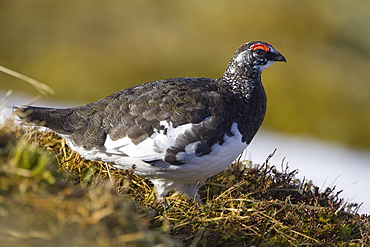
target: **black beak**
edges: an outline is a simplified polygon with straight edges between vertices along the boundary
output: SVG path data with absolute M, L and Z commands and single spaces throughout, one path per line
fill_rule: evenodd
M 272 60 L 274 61 L 277 61 L 286 62 L 286 58 L 281 54 L 278 52 L 276 53 L 272 53 L 272 58 L 273 56 Z

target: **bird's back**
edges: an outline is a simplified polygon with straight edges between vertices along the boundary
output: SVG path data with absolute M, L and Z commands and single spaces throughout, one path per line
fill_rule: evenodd
M 82 146 L 87 149 L 100 148 L 106 140 L 108 134 L 113 141 L 127 136 L 137 145 L 157 131 L 165 130 L 161 123 L 165 121 L 172 124 L 174 128 L 188 123 L 198 124 L 204 120 L 213 116 L 212 121 L 207 122 L 199 135 L 209 143 L 221 140 L 224 133 L 230 134 L 230 127 L 232 123 L 231 113 L 236 110 L 236 103 L 215 84 L 215 80 L 206 78 L 178 78 L 148 83 L 128 88 L 86 105 L 63 109 L 47 108 L 30 106 L 20 107 L 15 107 L 17 115 L 26 122 L 31 122 L 45 126 L 64 136 L 68 136 L 75 145 Z

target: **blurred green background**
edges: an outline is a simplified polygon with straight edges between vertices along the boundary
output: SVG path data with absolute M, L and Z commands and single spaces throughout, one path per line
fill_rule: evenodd
M 264 72 L 263 79 L 268 96 L 268 112 L 263 126 L 278 131 L 315 136 L 320 138 L 358 147 L 370 148 L 370 0 L 330 0 L 326 1 L 268 0 L 253 1 L 239 0 L 222 0 L 154 1 L 147 0 L 133 1 L 70 1 L 30 0 L 26 1 L 0 0 L 0 64 L 34 78 L 51 86 L 56 92 L 51 98 L 85 104 L 127 87 L 146 82 L 174 77 L 194 76 L 205 77 L 220 77 L 233 53 L 243 43 L 254 40 L 268 41 L 287 58 L 287 64 L 276 64 Z M 37 95 L 36 91 L 29 85 L 0 72 L 0 91 L 11 90 Z

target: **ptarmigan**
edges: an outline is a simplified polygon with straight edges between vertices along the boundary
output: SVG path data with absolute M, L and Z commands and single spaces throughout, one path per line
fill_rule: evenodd
M 241 45 L 232 57 L 223 75 L 217 79 L 192 77 L 178 78 L 150 82 L 125 89 L 87 105 L 64 109 L 46 108 L 29 106 L 15 107 L 16 114 L 25 122 L 41 123 L 54 131 L 64 138 L 70 148 L 89 160 L 111 162 L 115 168 L 128 169 L 134 166 L 134 172 L 150 180 L 154 185 L 157 197 L 160 201 L 172 190 L 181 192 L 194 199 L 199 189 L 204 183 L 206 179 L 224 170 L 238 157 L 249 144 L 259 128 L 264 118 L 266 107 L 266 96 L 261 80 L 261 72 L 276 61 L 286 61 L 284 56 L 274 49 L 270 43 L 255 41 Z

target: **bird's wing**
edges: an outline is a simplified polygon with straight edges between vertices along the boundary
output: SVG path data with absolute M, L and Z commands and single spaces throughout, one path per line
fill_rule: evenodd
M 181 164 L 185 162 L 177 154 L 185 151 L 189 154 L 200 156 L 210 153 L 212 145 L 216 143 L 223 143 L 225 134 L 232 137 L 231 126 L 233 122 L 230 116 L 232 109 L 231 105 L 226 105 L 227 100 L 204 78 L 179 78 L 141 85 L 122 92 L 118 99 L 107 106 L 104 111 L 109 112 L 104 118 L 107 136 L 104 146 L 108 152 L 125 154 L 132 157 L 147 161 L 163 160 L 171 164 Z

